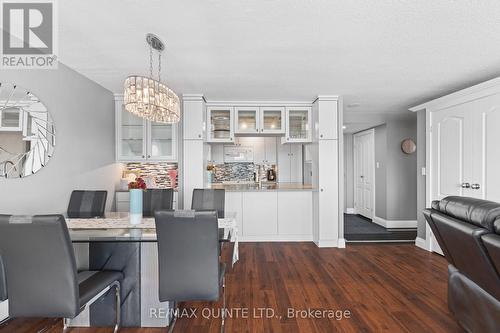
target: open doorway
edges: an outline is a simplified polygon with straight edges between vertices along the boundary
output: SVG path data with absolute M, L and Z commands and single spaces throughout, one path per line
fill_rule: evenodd
M 416 207 L 417 203 L 416 176 L 417 164 L 416 155 L 403 152 L 401 148 L 402 141 L 409 139 L 416 141 L 416 118 L 398 120 L 390 119 L 380 124 L 364 127 L 354 124 L 347 124 L 344 133 L 344 186 L 345 190 L 344 225 L 344 237 L 347 242 L 414 242 L 416 237 L 417 229 Z

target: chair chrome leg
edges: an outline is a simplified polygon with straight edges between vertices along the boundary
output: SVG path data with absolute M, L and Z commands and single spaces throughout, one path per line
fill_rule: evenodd
M 175 302 L 173 302 L 174 305 L 173 310 L 173 317 L 171 321 L 168 326 L 168 333 L 172 333 L 174 329 L 174 327 L 178 317 L 178 311 L 176 309 L 177 303 Z
M 221 333 L 224 333 L 225 329 L 225 325 L 226 307 L 226 302 L 225 283 L 225 277 L 223 277 L 223 281 L 222 285 L 223 301 L 222 314 L 221 319 L 222 317 L 221 329 Z
M 117 333 L 120 327 L 121 319 L 121 298 L 120 294 L 121 288 L 120 284 L 118 281 L 115 283 L 116 303 L 116 323 L 114 329 L 114 333 Z
M 66 333 L 69 329 L 69 319 L 67 318 L 63 318 L 63 328 L 62 333 Z

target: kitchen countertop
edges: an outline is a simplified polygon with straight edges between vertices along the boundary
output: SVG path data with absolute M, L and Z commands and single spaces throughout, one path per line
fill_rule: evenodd
M 316 190 L 310 185 L 299 183 L 263 183 L 260 188 L 257 183 L 232 184 L 216 183 L 212 183 L 208 188 L 215 189 L 223 189 L 229 192 L 250 192 L 273 191 L 311 191 Z

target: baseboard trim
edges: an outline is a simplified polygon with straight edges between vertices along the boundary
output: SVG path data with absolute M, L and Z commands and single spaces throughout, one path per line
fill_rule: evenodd
M 341 248 L 345 248 L 346 246 L 346 240 L 344 238 L 340 238 L 338 241 L 338 246 L 336 247 Z
M 338 247 L 339 243 L 339 240 L 317 240 L 319 241 L 315 242 L 318 247 L 321 248 L 327 248 Z
M 308 242 L 313 241 L 312 235 L 263 235 L 261 236 L 244 236 L 239 238 L 238 242 Z
M 431 250 L 427 247 L 426 240 L 422 238 L 418 237 L 415 240 L 415 245 L 418 247 L 427 251 L 429 251 Z
M 416 228 L 417 226 L 417 220 L 388 220 L 375 216 L 372 219 L 373 222 L 384 227 L 385 228 Z
M 348 214 L 355 214 L 355 209 L 353 208 L 346 208 L 345 213 Z

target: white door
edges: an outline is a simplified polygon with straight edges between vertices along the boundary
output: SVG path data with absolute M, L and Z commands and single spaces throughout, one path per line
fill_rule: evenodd
M 471 135 L 472 115 L 468 105 L 461 104 L 438 112 L 431 113 L 431 149 L 430 153 L 431 157 L 431 200 L 440 200 L 448 196 L 473 196 L 474 194 L 470 187 L 473 176 L 472 158 L 473 142 Z M 443 254 L 443 253 L 431 231 L 430 234 L 431 250 L 438 253 Z
M 368 218 L 373 218 L 374 188 L 374 130 L 369 130 L 354 135 L 354 158 L 355 196 L 355 212 Z
M 473 112 L 472 126 L 473 136 L 473 143 L 471 160 L 474 161 L 473 166 L 473 175 L 470 180 L 471 186 L 469 191 L 471 196 L 500 203 L 500 156 L 499 152 L 500 134 L 498 127 L 500 123 L 500 95 L 494 95 L 487 98 L 477 100 L 470 103 L 473 104 L 469 109 L 474 110 L 480 110 L 480 112 Z

